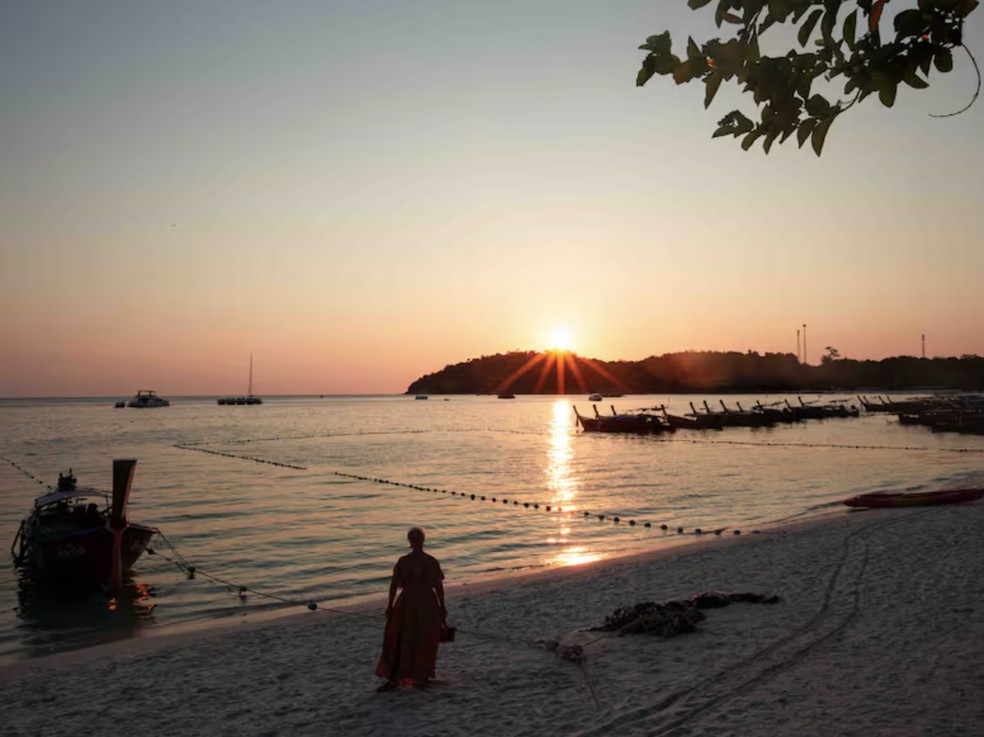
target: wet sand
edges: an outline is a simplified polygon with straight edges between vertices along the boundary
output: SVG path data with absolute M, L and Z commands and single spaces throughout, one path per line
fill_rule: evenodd
M 384 598 L 346 610 L 306 612 L 280 619 L 129 640 L 95 648 L 22 662 L 0 669 L 4 700 L 3 736 L 108 734 L 136 729 L 146 735 L 632 735 L 976 735 L 984 733 L 984 712 L 978 700 L 984 683 L 984 558 L 979 549 L 984 503 L 945 507 L 836 513 L 820 520 L 739 536 L 698 536 L 688 546 L 474 585 L 449 587 L 450 621 L 460 628 L 457 641 L 440 647 L 437 682 L 428 689 L 405 688 L 377 695 L 373 670 L 381 642 Z M 584 631 L 621 605 L 683 598 L 710 591 L 776 593 L 782 601 L 773 605 L 739 603 L 708 611 L 697 632 L 670 638 Z M 569 662 L 542 646 L 547 639 L 584 647 L 584 665 Z

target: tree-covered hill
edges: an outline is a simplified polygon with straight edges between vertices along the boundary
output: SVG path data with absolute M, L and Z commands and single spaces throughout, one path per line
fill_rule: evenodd
M 838 357 L 836 350 L 829 349 L 819 365 L 805 365 L 790 353 L 684 352 L 653 356 L 637 361 L 601 361 L 566 352 L 514 352 L 484 356 L 448 366 L 439 371 L 421 377 L 410 384 L 406 394 L 460 394 L 512 392 L 518 394 L 581 394 L 595 392 L 610 394 L 648 393 L 749 392 L 815 389 L 872 389 L 899 390 L 932 388 L 970 390 L 984 390 L 984 358 L 976 355 L 926 359 L 902 356 L 875 361 L 860 361 Z

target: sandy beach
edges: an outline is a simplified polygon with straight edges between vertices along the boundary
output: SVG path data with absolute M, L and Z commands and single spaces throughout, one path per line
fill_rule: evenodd
M 984 733 L 984 712 L 979 699 L 984 680 L 984 558 L 979 549 L 984 503 L 957 506 L 836 513 L 818 521 L 729 537 L 702 536 L 686 547 L 478 585 L 449 587 L 450 620 L 460 628 L 457 640 L 440 648 L 437 682 L 430 688 L 377 693 L 373 669 L 381 643 L 383 600 L 345 614 L 322 610 L 237 628 L 143 638 L 3 667 L 3 737 L 140 733 L 146 735 L 653 735 L 978 735 Z M 697 632 L 669 638 L 584 631 L 618 607 L 644 601 L 664 601 L 712 591 L 777 593 L 779 604 L 736 603 L 708 611 Z M 547 640 L 584 647 L 584 665 L 569 662 L 542 645 Z

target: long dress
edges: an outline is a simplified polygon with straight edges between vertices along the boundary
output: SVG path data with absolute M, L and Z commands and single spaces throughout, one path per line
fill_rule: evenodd
M 393 575 L 400 592 L 384 631 L 383 649 L 375 671 L 378 676 L 397 683 L 422 682 L 434 677 L 436 657 L 443 617 L 435 588 L 443 579 L 444 575 L 437 560 L 428 554 L 411 552 L 399 559 L 394 568 Z

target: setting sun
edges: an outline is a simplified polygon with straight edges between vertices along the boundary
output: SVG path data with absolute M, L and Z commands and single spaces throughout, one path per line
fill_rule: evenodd
M 571 331 L 565 327 L 556 327 L 551 331 L 549 344 L 547 349 L 559 351 L 571 351 L 573 347 Z

